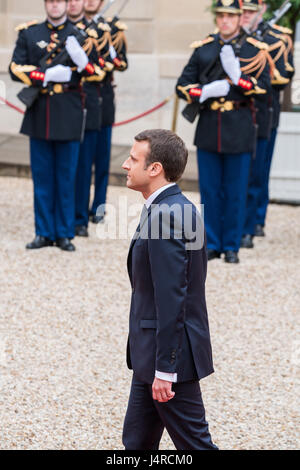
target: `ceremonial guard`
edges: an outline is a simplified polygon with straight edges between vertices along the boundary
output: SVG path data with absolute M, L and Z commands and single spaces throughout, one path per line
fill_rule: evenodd
M 99 71 L 97 75 L 82 78 L 82 84 L 86 99 L 87 118 L 84 138 L 80 148 L 76 182 L 76 236 L 87 237 L 88 233 L 89 209 L 92 168 L 98 148 L 98 142 L 102 124 L 103 108 L 102 89 L 101 85 L 108 71 L 110 71 L 114 68 L 113 59 L 110 55 L 111 51 L 111 43 L 110 28 L 101 15 L 97 16 L 97 24 L 92 23 L 91 19 L 97 14 L 101 6 L 100 0 L 92 1 L 93 5 L 86 5 L 94 7 L 89 12 L 89 19 L 84 16 L 86 0 L 69 0 L 68 9 L 68 19 L 73 22 L 77 28 L 86 31 L 89 36 L 89 43 L 86 44 L 89 54 L 96 52 L 96 60 Z
M 34 187 L 34 199 L 36 238 L 26 246 L 28 250 L 51 246 L 56 242 L 57 246 L 66 251 L 74 251 L 75 247 L 71 242 L 75 234 L 75 182 L 80 143 L 85 127 L 85 101 L 80 83 L 82 76 L 92 76 L 96 71 L 74 35 L 74 26 L 67 19 L 67 0 L 45 0 L 47 20 L 39 25 L 36 21 L 21 25 L 17 28 L 19 35 L 9 69 L 12 79 L 23 82 L 27 87 L 25 91 L 27 107 L 20 133 L 30 136 L 31 165 Z M 62 64 L 51 65 L 61 55 L 68 59 Z M 35 97 L 28 101 L 28 95 Z
M 273 80 L 272 91 L 272 105 L 273 113 L 270 137 L 268 141 L 263 177 L 256 215 L 256 219 L 255 236 L 265 236 L 264 228 L 269 200 L 269 185 L 270 173 L 272 161 L 279 123 L 280 113 L 280 92 L 287 85 L 276 83 Z M 269 37 L 273 38 L 273 44 L 270 48 L 270 52 L 276 63 L 276 69 L 279 62 L 284 62 L 284 76 L 291 80 L 294 74 L 293 52 L 292 29 L 273 24 L 271 28 L 266 21 L 261 21 L 258 26 L 256 34 L 260 37 L 267 31 L 267 42 L 269 42 Z M 267 9 L 264 1 L 263 5 L 262 14 Z
M 112 128 L 115 121 L 115 95 L 114 72 L 123 72 L 128 68 L 127 51 L 127 43 L 125 33 L 127 27 L 117 16 L 112 19 L 107 17 L 107 22 L 111 29 L 112 44 L 111 53 L 113 56 L 114 70 L 115 71 L 107 72 L 102 84 L 101 94 L 103 102 L 102 127 L 98 137 L 98 146 L 94 162 L 95 164 L 95 190 L 90 212 L 90 220 L 94 223 L 98 223 L 103 221 L 105 214 L 105 207 L 108 183 L 111 152 Z
M 258 138 L 255 158 L 252 161 L 248 191 L 246 215 L 241 246 L 245 248 L 254 248 L 253 238 L 256 233 L 263 230 L 262 225 L 257 226 L 257 213 L 259 209 L 260 199 L 267 171 L 266 169 L 269 165 L 268 148 L 271 141 L 272 151 L 274 147 L 274 133 L 273 128 L 278 126 L 280 106 L 279 101 L 279 96 L 280 90 L 283 90 L 290 81 L 286 63 L 284 59 L 285 44 L 283 40 L 270 34 L 270 27 L 264 26 L 261 22 L 264 11 L 261 0 L 244 0 L 243 7 L 243 25 L 249 28 L 252 22 L 255 21 L 253 36 L 265 42 L 268 46 L 271 81 L 272 86 L 267 101 L 256 100 L 258 132 Z
M 239 263 L 238 255 L 243 231 L 251 157 L 255 149 L 257 127 L 254 96 L 266 101 L 270 83 L 269 69 L 266 54 L 266 46 L 256 39 L 246 35 L 240 31 L 241 3 L 237 0 L 219 0 L 215 6 L 216 22 L 219 32 L 193 44 L 195 50 L 178 81 L 176 89 L 178 96 L 190 103 L 184 114 L 190 119 L 190 111 L 200 113 L 195 139 L 197 148 L 201 201 L 204 206 L 204 217 L 208 240 L 208 259 L 220 258 L 221 253 L 225 253 L 225 263 Z

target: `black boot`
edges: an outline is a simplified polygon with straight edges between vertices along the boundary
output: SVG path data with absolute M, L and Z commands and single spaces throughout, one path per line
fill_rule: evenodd
M 217 251 L 212 249 L 208 249 L 207 251 L 208 261 L 218 258 L 222 257 L 221 256 L 221 253 Z
M 227 263 L 235 264 L 239 263 L 238 253 L 233 251 L 226 251 L 224 261 Z
M 263 225 L 257 224 L 255 227 L 255 236 L 258 237 L 265 237 L 265 234 Z
M 242 237 L 241 244 L 240 246 L 243 248 L 247 248 L 249 249 L 254 248 L 253 240 L 253 236 L 249 234 L 247 234 Z
M 50 247 L 53 246 L 53 241 L 49 240 L 48 238 L 37 235 L 34 240 L 30 243 L 26 245 L 26 249 L 30 250 L 39 249 L 46 247 Z
M 92 215 L 91 217 L 90 215 L 90 220 L 93 224 L 104 223 L 105 215 L 98 216 L 96 215 Z
M 87 237 L 89 236 L 87 227 L 83 225 L 78 225 L 80 226 L 76 226 L 75 230 L 76 236 L 81 237 Z
M 57 247 L 64 251 L 73 252 L 76 250 L 75 246 L 72 244 L 69 238 L 59 238 L 56 243 Z

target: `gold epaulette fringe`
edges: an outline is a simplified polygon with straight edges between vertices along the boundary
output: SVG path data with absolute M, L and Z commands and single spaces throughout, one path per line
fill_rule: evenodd
M 122 23 L 119 19 L 115 24 L 115 26 L 118 30 L 123 31 L 127 31 L 128 29 L 127 25 L 123 22 Z
M 15 31 L 19 31 L 18 32 L 29 28 L 30 27 L 35 25 L 39 23 L 38 22 L 37 20 L 32 20 L 34 21 L 30 21 L 26 23 L 19 24 L 15 29 Z
M 247 42 L 251 44 L 261 50 L 267 50 L 269 49 L 269 45 L 266 43 L 258 40 L 252 37 L 248 37 L 247 40 Z
M 98 25 L 98 29 L 100 29 L 104 31 L 105 32 L 110 32 L 111 30 L 110 26 L 106 23 L 100 22 Z
M 190 48 L 197 48 L 201 47 L 206 44 L 210 43 L 214 41 L 214 37 L 210 36 L 209 35 L 206 39 L 198 41 L 194 41 L 190 46 Z
M 291 35 L 293 34 L 293 30 L 289 28 L 285 27 L 275 24 L 272 27 L 277 30 L 284 34 L 287 34 Z

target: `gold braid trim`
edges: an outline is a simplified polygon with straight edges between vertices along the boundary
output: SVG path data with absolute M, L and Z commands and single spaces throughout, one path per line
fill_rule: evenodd
M 263 71 L 269 58 L 266 50 L 260 50 L 257 55 L 252 58 L 248 59 L 246 59 L 240 58 L 240 62 L 248 63 L 248 64 L 241 67 L 241 71 L 246 74 L 251 74 L 255 72 L 257 72 L 255 76 L 256 79 L 259 78 Z
M 86 53 L 89 56 L 91 53 L 94 46 L 97 50 L 98 45 L 98 41 L 95 39 L 90 37 L 86 39 L 84 44 L 82 48 Z
M 32 84 L 32 82 L 30 79 L 26 74 L 27 73 L 37 69 L 37 67 L 36 66 L 26 65 L 19 65 L 14 62 L 12 62 L 10 66 L 10 68 L 13 74 L 18 78 L 25 84 L 29 86 L 33 85 Z
M 269 51 L 272 52 L 278 49 L 278 51 L 276 55 L 273 59 L 273 60 L 275 64 L 284 53 L 286 49 L 284 42 L 281 40 L 279 40 L 279 41 L 270 46 L 270 47 Z
M 108 50 L 111 44 L 111 37 L 110 32 L 107 31 L 106 30 L 100 39 L 97 44 L 97 52 L 100 53 L 105 47 L 108 43 Z M 105 58 L 109 53 L 109 49 L 105 55 Z
M 198 84 L 191 84 L 184 87 L 180 86 L 177 86 L 177 88 L 185 97 L 189 105 L 190 104 L 192 103 L 192 99 L 188 92 L 189 89 L 200 87 L 200 86 L 199 82 Z
M 112 44 L 118 54 L 119 53 L 122 51 L 123 45 L 127 51 L 128 47 L 128 46 L 126 37 L 124 33 L 124 31 L 119 31 L 113 35 L 112 38 Z
M 291 37 L 287 35 L 285 37 L 287 40 L 287 46 L 284 52 L 284 59 L 286 67 L 286 70 L 291 72 L 295 70 L 294 69 L 288 62 L 288 56 L 291 50 L 292 52 L 293 48 L 293 42 Z

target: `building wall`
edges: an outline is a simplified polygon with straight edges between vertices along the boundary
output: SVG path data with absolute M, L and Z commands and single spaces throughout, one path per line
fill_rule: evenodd
M 143 112 L 159 103 L 165 98 L 173 94 L 177 77 L 191 54 L 190 43 L 203 38 L 215 28 L 209 9 L 211 0 L 187 0 L 183 2 L 176 0 L 130 0 L 121 16 L 128 26 L 129 70 L 124 73 L 115 73 L 116 87 L 117 121 L 122 121 Z M 300 200 L 300 166 L 294 157 L 299 147 L 300 114 L 289 113 L 283 117 L 275 152 L 273 175 L 271 182 L 272 197 L 289 200 Z M 11 81 L 7 73 L 7 69 L 16 37 L 15 27 L 20 23 L 35 19 L 44 20 L 44 0 L 28 0 L 24 3 L 19 0 L 0 0 L 0 92 L 5 88 L 7 99 L 20 106 L 16 95 L 21 85 Z M 175 100 L 171 101 L 159 111 L 125 126 L 114 128 L 113 141 L 115 145 L 130 146 L 135 135 L 144 128 L 171 128 Z M 0 104 L 0 134 L 18 134 L 22 117 L 13 110 Z M 183 119 L 180 112 L 185 104 L 181 100 L 178 113 L 177 130 L 192 151 L 191 158 L 195 158 L 193 139 L 195 127 Z M 300 50 L 298 41 L 295 52 L 296 74 L 293 85 L 293 96 L 295 103 L 300 105 Z M 117 0 L 115 8 L 111 8 L 109 14 L 113 14 L 122 2 Z
M 128 33 L 129 49 L 133 54 L 156 54 L 160 56 L 160 71 L 162 75 L 169 75 L 174 69 L 174 64 L 181 55 L 185 53 L 186 47 L 195 37 L 203 37 L 212 29 L 212 21 L 208 9 L 211 0 L 189 0 L 185 2 L 180 2 L 172 0 L 130 0 L 122 14 L 122 19 L 127 22 L 129 29 Z M 20 23 L 35 19 L 42 20 L 44 16 L 44 2 L 40 0 L 28 0 L 24 2 L 17 0 L 0 0 L 0 71 L 6 70 L 12 47 L 16 38 L 15 27 Z M 111 7 L 108 14 L 114 14 L 121 2 L 117 0 L 116 4 Z

